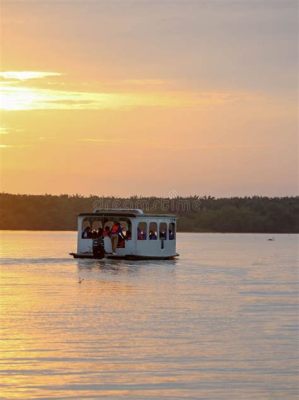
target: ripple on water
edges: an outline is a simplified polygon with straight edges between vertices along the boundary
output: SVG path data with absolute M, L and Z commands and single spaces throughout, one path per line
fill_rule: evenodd
M 0 279 L 0 327 L 1 331 L 0 390 L 3 399 L 93 399 L 97 398 L 124 399 L 294 399 L 298 399 L 298 278 L 297 251 L 298 235 L 275 235 L 275 241 L 269 243 L 265 235 L 178 234 L 180 258 L 176 261 L 152 262 L 74 260 L 66 255 L 74 249 L 75 234 L 71 232 L 2 232 Z

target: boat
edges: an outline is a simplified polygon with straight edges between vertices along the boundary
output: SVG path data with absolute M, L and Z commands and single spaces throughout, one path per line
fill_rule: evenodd
M 77 253 L 69 253 L 75 258 L 100 259 L 109 258 L 107 259 L 152 260 L 166 260 L 173 259 L 178 256 L 176 249 L 176 215 L 146 214 L 140 209 L 96 209 L 91 213 L 83 213 L 78 215 Z

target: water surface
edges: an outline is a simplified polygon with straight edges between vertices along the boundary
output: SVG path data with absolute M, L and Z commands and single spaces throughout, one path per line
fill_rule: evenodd
M 205 234 L 178 234 L 178 250 L 181 255 L 177 261 L 113 261 L 73 260 L 67 254 L 76 248 L 75 232 L 17 232 L 1 231 L 0 303 L 1 354 L 0 369 L 0 399 L 7 399 L 214 399 L 297 399 L 299 392 L 297 380 L 298 368 L 298 235 L 274 235 L 274 241 L 268 241 L 269 235 Z

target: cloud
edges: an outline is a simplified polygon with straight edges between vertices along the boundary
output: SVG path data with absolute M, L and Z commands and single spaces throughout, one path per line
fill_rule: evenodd
M 68 90 L 61 90 L 56 88 L 28 86 L 23 84 L 23 81 L 31 79 L 40 79 L 51 76 L 59 76 L 62 74 L 55 72 L 29 71 L 7 71 L 5 72 L 0 72 L 0 92 L 0 110 L 10 111 L 27 110 L 103 110 L 130 109 L 142 107 L 148 107 L 171 108 L 184 107 L 205 106 L 236 102 L 242 99 L 248 98 L 253 94 L 228 91 L 220 92 L 214 91 L 206 92 L 186 91 L 171 89 L 165 85 L 167 81 L 156 79 L 131 79 L 120 81 L 115 81 L 119 87 L 96 88 L 90 81 L 89 86 L 95 90 L 87 90 L 83 91 L 70 89 Z M 122 86 L 123 84 L 128 85 L 127 91 Z
M 132 92 L 94 92 L 72 91 L 66 91 L 19 86 L 2 86 L 0 96 L 0 109 L 9 111 L 12 110 L 83 110 L 128 109 L 140 107 L 189 107 L 201 105 L 211 105 L 236 101 L 245 95 L 241 94 L 210 92 L 201 93 L 177 91 L 160 91 L 150 92 L 146 91 Z
M 0 127 L 0 135 L 7 135 L 9 133 L 7 129 L 8 128 Z
M 80 138 L 82 139 L 78 139 L 77 142 L 89 143 L 106 144 L 113 144 L 128 143 L 127 139 L 122 141 L 118 139 L 110 139 L 92 138 Z
M 0 78 L 7 80 L 8 79 L 18 80 L 23 81 L 33 79 L 39 79 L 47 77 L 60 76 L 61 76 L 61 73 L 53 72 L 33 71 L 3 71 L 1 72 L 0 73 Z
M 0 144 L 0 149 L 9 149 L 13 148 L 16 149 L 16 148 L 18 149 L 31 147 L 31 145 L 27 144 Z

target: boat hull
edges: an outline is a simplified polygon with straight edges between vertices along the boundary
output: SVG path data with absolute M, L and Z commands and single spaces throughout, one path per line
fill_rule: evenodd
M 93 255 L 94 254 L 88 254 L 70 253 L 74 258 L 79 259 L 97 259 L 97 260 L 101 259 L 105 259 L 126 260 L 169 260 L 174 259 L 180 255 L 178 254 L 177 254 L 169 256 L 152 256 L 132 255 L 112 255 L 108 254 L 104 256 L 106 257 L 101 258 Z

